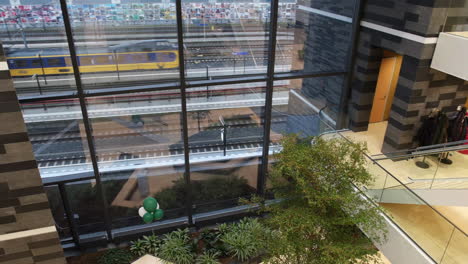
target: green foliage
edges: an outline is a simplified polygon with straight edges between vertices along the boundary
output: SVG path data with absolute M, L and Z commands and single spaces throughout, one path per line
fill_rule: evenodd
M 266 240 L 267 251 L 271 256 L 267 263 L 294 264 L 298 263 L 323 264 L 348 263 L 370 263 L 376 259 L 376 251 L 368 237 L 362 234 L 357 226 L 366 231 L 367 235 L 375 241 L 380 241 L 385 238 L 384 223 L 377 209 L 366 202 L 360 197 L 352 183 L 358 186 L 366 185 L 372 182 L 373 178 L 366 170 L 366 161 L 362 154 L 365 150 L 365 146 L 334 139 L 326 140 L 319 138 L 301 140 L 295 135 L 285 137 L 282 143 L 283 150 L 275 156 L 276 163 L 269 174 L 273 193 L 279 202 L 263 209 L 270 213 L 266 223 L 274 230 L 279 230 L 274 234 L 276 239 Z
M 98 260 L 98 264 L 127 264 L 131 263 L 134 258 L 133 256 L 128 250 L 115 248 L 116 249 L 110 249 L 105 252 Z
M 193 252 L 194 248 L 193 243 L 189 235 L 188 229 L 181 230 L 179 229 L 177 230 L 165 235 L 161 246 L 159 250 L 159 257 L 168 262 L 172 262 L 176 264 L 190 264 L 194 262 L 195 257 Z
M 141 239 L 134 241 L 131 242 L 130 250 L 134 255 L 138 256 L 142 256 L 148 253 L 146 248 L 145 246 L 145 242 Z
M 143 246 L 145 249 L 147 254 L 153 255 L 156 256 L 162 244 L 162 240 L 157 237 L 155 234 L 148 236 L 143 236 L 142 243 L 143 241 Z
M 219 253 L 217 252 L 211 252 L 209 251 L 202 254 L 197 257 L 195 263 L 198 264 L 220 264 L 219 260 L 218 262 Z
M 223 176 L 221 177 L 214 177 L 206 180 L 192 181 L 191 186 L 192 199 L 198 203 L 203 203 L 236 198 L 251 195 L 251 189 L 246 179 L 235 176 Z M 162 190 L 153 196 L 157 198 L 162 209 L 184 208 L 187 200 L 187 190 L 183 179 L 175 180 L 173 186 Z
M 237 223 L 229 225 L 226 225 L 220 228 L 222 231 L 221 236 L 221 240 L 224 244 L 224 246 L 230 254 L 241 261 L 245 261 L 258 256 L 264 252 L 268 240 L 275 239 L 275 233 L 260 223 L 257 219 L 249 218 L 245 218 Z
M 205 251 L 210 252 L 219 256 L 219 257 L 223 257 L 228 256 L 228 251 L 225 246 L 225 245 L 221 240 L 222 233 L 219 228 L 214 228 L 216 229 L 207 230 L 203 230 L 200 235 L 200 239 L 203 241 L 204 245 Z

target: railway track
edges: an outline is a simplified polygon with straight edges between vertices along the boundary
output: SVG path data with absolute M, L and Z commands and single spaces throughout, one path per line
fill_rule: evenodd
M 122 155 L 121 154 L 118 160 L 107 157 L 98 157 L 98 162 L 103 163 L 110 163 L 120 161 L 136 161 L 144 159 L 152 159 L 176 157 L 183 156 L 184 153 L 182 148 L 177 149 L 165 150 L 156 151 L 152 149 L 152 151 Z M 66 167 L 68 166 L 90 164 L 90 160 L 83 157 L 77 157 L 72 159 L 67 159 L 48 161 L 38 161 L 38 168 L 43 168 Z M 247 141 L 240 143 L 228 143 L 226 147 L 226 151 L 241 150 L 249 151 L 261 149 L 263 146 L 263 142 L 258 139 L 257 140 Z M 215 154 L 219 153 L 221 155 L 224 150 L 224 146 L 221 144 L 216 144 L 202 146 L 190 147 L 190 154 Z M 269 147 L 280 147 L 280 142 L 271 142 Z
M 90 160 L 83 151 L 82 140 L 80 133 L 70 133 L 55 139 L 54 136 L 32 136 L 30 138 L 35 149 L 39 148 L 45 144 L 49 144 L 49 140 L 53 144 L 69 144 L 81 147 L 81 152 L 69 152 L 37 154 L 36 158 L 40 167 L 57 166 L 86 163 Z M 183 144 L 178 142 L 165 144 L 158 143 L 151 145 L 146 144 L 142 146 L 134 147 L 98 149 L 98 156 L 100 160 L 106 161 L 132 159 L 183 154 Z M 228 144 L 228 150 L 233 149 L 240 149 L 235 145 L 241 145 L 245 147 L 256 142 L 261 142 L 262 136 L 262 124 L 256 122 L 244 120 L 239 120 L 235 121 L 230 121 L 228 125 L 233 134 L 229 139 Z M 189 134 L 196 136 L 203 134 L 202 139 L 192 139 L 189 144 L 191 153 L 198 153 L 206 151 L 219 151 L 223 146 L 220 137 L 221 126 L 217 124 L 209 127 L 202 127 L 203 131 L 199 131 L 197 126 L 193 125 L 189 127 Z M 95 134 L 96 143 L 99 147 L 100 141 L 113 140 L 117 138 L 126 138 L 132 142 L 135 137 L 143 138 L 147 138 L 153 135 L 163 135 L 161 136 L 175 135 L 175 138 L 180 137 L 180 126 L 178 127 L 165 127 L 161 130 L 160 128 L 130 129 L 116 132 L 108 131 Z M 286 124 L 287 119 L 283 116 L 273 118 L 272 123 L 276 125 Z M 245 130 L 251 130 L 252 135 L 237 137 L 233 135 Z

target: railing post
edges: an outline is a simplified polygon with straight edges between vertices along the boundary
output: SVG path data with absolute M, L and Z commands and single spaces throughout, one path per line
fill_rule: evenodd
M 75 244 L 77 248 L 80 248 L 80 240 L 79 236 L 77 232 L 78 228 L 75 222 L 72 209 L 71 208 L 64 184 L 65 183 L 58 183 L 58 185 L 60 196 L 62 200 L 65 213 L 71 234 Z

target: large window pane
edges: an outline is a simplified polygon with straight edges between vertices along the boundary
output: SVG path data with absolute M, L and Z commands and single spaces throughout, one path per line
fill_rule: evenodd
M 182 196 L 186 192 L 183 178 L 184 164 L 181 118 L 181 105 L 180 94 L 178 90 L 165 90 L 151 92 L 87 98 L 89 113 L 93 129 L 93 135 L 99 161 L 98 163 L 114 227 L 122 227 L 143 223 L 137 211 L 145 197 L 152 196 L 159 200 L 161 208 L 166 211 L 165 219 L 177 218 L 185 215 L 185 201 Z
M 354 1 L 312 0 L 305 0 L 295 1 L 281 0 L 279 4 L 278 17 L 278 34 L 276 50 L 275 72 L 283 72 L 296 71 L 307 73 L 325 71 L 345 71 L 347 55 L 349 51 L 351 43 L 352 16 Z
M 58 92 L 75 90 L 74 85 L 73 70 L 70 64 L 65 61 L 69 54 L 60 6 L 58 0 L 52 0 L 50 1 L 28 1 L 22 5 L 15 5 L 11 3 L 20 1 L 1 2 L 0 7 L 0 39 L 2 40 L 7 59 L 7 63 L 14 81 L 15 87 L 19 95 L 52 94 Z
M 178 79 L 178 59 L 175 8 L 175 4 L 168 1 L 157 2 L 123 1 L 103 3 L 94 3 L 84 0 L 67 1 L 79 61 L 80 73 L 86 89 L 114 87 L 119 86 L 140 85 Z
M 70 231 L 69 223 L 68 223 L 65 211 L 63 204 L 63 201 L 60 194 L 58 186 L 54 185 L 52 186 L 46 186 L 44 189 L 49 201 L 49 205 L 54 219 L 56 228 L 60 238 L 63 239 L 71 237 L 72 235 Z
M 307 78 L 301 79 L 294 79 L 274 82 L 272 117 L 272 123 L 270 133 L 270 138 L 272 142 L 279 142 L 283 135 L 294 133 L 304 137 L 309 136 L 316 136 L 331 129 L 336 123 L 338 107 L 341 92 L 342 76 L 332 76 L 330 77 Z
M 54 100 L 32 103 L 25 103 L 21 105 L 24 118 L 35 157 L 37 161 L 40 173 L 42 178 L 58 177 L 68 175 L 92 171 L 92 167 L 88 147 L 85 130 L 82 118 L 82 114 L 78 100 L 72 99 L 66 99 L 62 100 Z
M 265 93 L 265 83 L 248 83 L 242 84 L 194 88 L 188 89 L 189 96 L 187 106 L 189 113 L 188 117 L 191 173 L 191 180 L 194 208 L 194 213 L 198 213 L 223 209 L 237 206 L 239 198 L 248 196 L 256 192 L 259 158 L 262 154 Z
M 102 200 L 95 180 L 85 180 L 83 181 L 74 182 L 66 184 L 65 188 L 70 204 L 70 209 L 73 215 L 73 220 L 77 230 L 75 230 L 80 237 L 85 239 L 84 235 L 91 234 L 98 234 L 103 235 L 106 229 L 105 226 L 105 220 Z
M 243 1 L 204 1 L 182 0 L 183 16 L 186 74 L 190 78 L 209 78 L 215 76 L 237 75 L 266 73 L 268 42 L 268 30 L 270 5 L 268 1 L 247 2 Z

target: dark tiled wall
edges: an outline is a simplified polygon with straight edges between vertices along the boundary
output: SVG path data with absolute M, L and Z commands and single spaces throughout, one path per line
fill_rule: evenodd
M 371 109 L 382 55 L 382 49 L 393 51 L 404 56 L 389 120 L 384 143 L 383 151 L 388 151 L 407 148 L 416 146 L 414 137 L 421 124 L 421 120 L 435 107 L 448 111 L 454 111 L 458 105 L 464 104 L 468 95 L 468 82 L 432 69 L 430 65 L 436 44 L 423 44 L 364 27 L 361 27 L 350 103 L 349 108 L 350 128 L 356 131 L 361 131 L 367 129 Z M 447 13 L 447 9 L 442 7 L 446 4 L 443 0 L 433 4 L 432 10 L 426 9 L 431 6 L 423 1 L 418 1 L 422 3 L 420 9 L 413 6 L 413 10 L 424 10 L 427 14 L 431 13 L 431 19 L 427 24 L 426 30 L 418 32 L 420 35 L 431 36 L 436 28 L 442 29 L 442 23 L 439 18 Z M 404 5 L 391 5 L 387 2 L 388 16 L 395 16 L 399 13 L 407 12 L 407 10 L 400 10 Z M 374 15 L 368 13 L 373 9 L 366 6 L 364 17 L 365 21 Z M 369 0 L 373 4 L 378 2 Z M 406 26 L 402 28 L 409 31 Z
M 43 188 L 26 129 L 15 91 L 6 64 L 0 43 L 0 125 L 0 170 L 0 263 L 64 263 L 63 254 L 50 210 L 47 198 Z M 21 231 L 31 231 L 26 233 Z
M 380 25 L 407 32 L 428 37 L 431 36 L 437 36 L 441 29 L 441 26 L 444 24 L 447 10 L 446 7 L 450 5 L 450 0 L 409 0 L 405 1 L 399 0 L 367 0 L 365 3 L 365 8 L 363 16 L 363 20 Z

